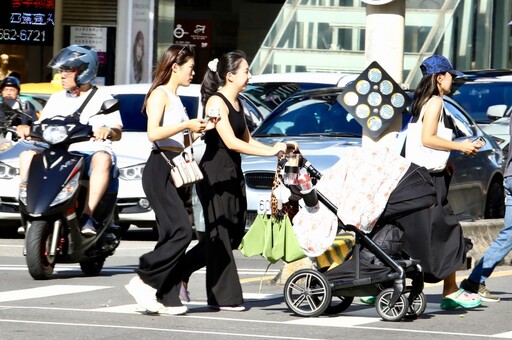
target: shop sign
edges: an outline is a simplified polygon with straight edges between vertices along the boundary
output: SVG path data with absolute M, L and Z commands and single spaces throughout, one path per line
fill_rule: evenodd
M 196 48 L 211 48 L 211 22 L 204 20 L 176 20 L 175 28 L 173 32 L 174 42 L 176 44 L 186 44 L 194 46 Z
M 48 45 L 52 45 L 55 22 L 54 16 L 55 4 L 55 0 L 2 0 L 2 11 L 0 11 L 0 44 Z

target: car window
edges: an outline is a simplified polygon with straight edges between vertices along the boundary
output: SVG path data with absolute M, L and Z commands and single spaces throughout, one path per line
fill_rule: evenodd
M 248 98 L 256 105 L 264 118 L 280 104 L 292 95 L 300 91 L 335 86 L 331 84 L 309 83 L 295 82 L 270 82 L 266 83 L 249 83 L 243 93 Z
M 487 116 L 487 110 L 490 106 L 503 104 L 510 108 L 512 105 L 512 82 L 465 82 L 461 83 L 453 83 L 452 90 L 449 96 L 454 99 L 469 113 L 476 123 L 489 123 L 490 120 Z
M 120 103 L 120 108 L 121 116 L 123 124 L 123 131 L 146 132 L 147 128 L 147 118 L 141 111 L 144 102 L 145 94 L 115 94 L 114 98 L 118 99 Z
M 186 110 L 187 114 L 191 119 L 196 118 L 198 117 L 199 103 L 199 98 L 195 96 L 188 96 L 180 95 L 180 98 Z
M 246 121 L 249 131 L 252 131 L 262 122 L 263 118 L 260 112 L 250 100 L 243 96 L 240 96 L 240 97 L 246 120 Z
M 444 105 L 447 112 L 447 115 L 452 117 L 452 120 L 454 124 L 454 131 L 455 137 L 470 137 L 476 135 L 474 130 L 473 125 L 467 117 L 458 109 L 454 105 L 449 102 L 445 101 Z
M 123 131 L 147 132 L 147 117 L 141 111 L 144 102 L 145 94 L 115 94 L 114 97 L 120 101 L 120 110 L 123 123 Z M 185 96 L 181 95 L 180 98 L 190 118 L 196 118 L 198 114 L 199 98 L 191 96 Z
M 338 94 L 331 94 L 315 97 L 297 97 L 297 99 L 287 101 L 273 112 L 272 116 L 268 117 L 255 132 L 256 136 L 269 135 L 287 135 L 291 136 L 310 135 L 339 135 L 361 136 L 362 132 L 362 128 L 352 115 L 345 110 L 336 99 Z

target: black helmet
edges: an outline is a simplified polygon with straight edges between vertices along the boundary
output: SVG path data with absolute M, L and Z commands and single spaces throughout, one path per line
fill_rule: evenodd
M 7 86 L 14 87 L 18 90 L 19 93 L 20 89 L 20 82 L 18 78 L 11 76 L 7 76 L 9 77 L 4 78 L 0 85 L 0 90 L 4 90 L 2 89 Z
M 48 65 L 48 67 L 58 70 L 62 68 L 71 69 L 76 69 L 77 71 L 75 82 L 79 86 L 89 83 L 96 77 L 98 69 L 98 57 L 97 52 L 88 46 L 71 45 L 65 48 L 64 48 L 52 59 Z

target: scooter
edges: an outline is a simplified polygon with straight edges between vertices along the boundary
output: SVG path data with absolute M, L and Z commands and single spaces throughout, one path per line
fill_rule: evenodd
M 52 275 L 56 263 L 79 263 L 82 270 L 86 275 L 97 275 L 102 269 L 106 258 L 113 254 L 120 242 L 120 229 L 111 227 L 117 196 L 117 191 L 104 194 L 93 217 L 98 223 L 96 236 L 82 236 L 79 218 L 84 207 L 89 179 L 85 171 L 85 160 L 82 155 L 67 151 L 71 144 L 89 140 L 93 135 L 92 126 L 80 124 L 78 116 L 56 116 L 32 125 L 30 135 L 32 140 L 45 142 L 47 146 L 42 152 L 34 155 L 29 168 L 27 181 L 20 184 L 19 205 L 22 221 L 26 229 L 24 253 L 30 275 L 37 280 L 49 279 Z M 119 109 L 119 102 L 114 99 L 106 100 L 98 114 L 108 114 Z

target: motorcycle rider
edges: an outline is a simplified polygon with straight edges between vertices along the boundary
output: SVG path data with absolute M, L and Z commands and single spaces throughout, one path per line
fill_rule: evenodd
M 91 81 L 97 76 L 98 64 L 97 52 L 88 46 L 78 45 L 70 45 L 59 52 L 51 61 L 48 66 L 60 73 L 63 90 L 52 95 L 43 110 L 39 121 L 56 116 L 70 116 L 78 113 L 82 124 L 90 124 L 93 128 L 93 138 L 89 141 L 72 144 L 69 150 L 83 154 L 85 158 L 87 172 L 90 178 L 86 202 L 80 219 L 81 231 L 84 236 L 92 236 L 96 234 L 97 223 L 93 218 L 94 211 L 103 195 L 108 188 L 113 191 L 118 188 L 109 188 L 109 184 L 118 182 L 111 181 L 115 168 L 115 155 L 113 154 L 111 142 L 120 140 L 122 135 L 122 122 L 120 112 L 116 111 L 107 115 L 94 115 L 99 111 L 104 101 L 114 98 L 106 90 L 92 86 Z M 36 152 L 31 149 L 20 154 L 20 171 L 21 185 L 26 184 L 28 171 L 32 158 Z M 18 125 L 17 134 L 22 138 L 29 139 L 30 127 L 26 125 Z
M 2 124 L 6 124 L 11 127 L 21 124 L 31 125 L 33 121 L 37 120 L 36 109 L 30 102 L 19 98 L 20 87 L 20 83 L 19 79 L 13 76 L 5 77 L 0 84 L 0 94 L 2 98 L 0 109 L 0 121 Z M 11 139 L 4 135 L 0 135 L 0 151 L 3 151 L 11 146 Z M 11 117 L 5 112 L 11 109 L 21 111 L 23 114 L 18 115 Z M 3 121 L 8 118 L 7 122 Z

